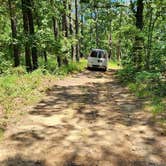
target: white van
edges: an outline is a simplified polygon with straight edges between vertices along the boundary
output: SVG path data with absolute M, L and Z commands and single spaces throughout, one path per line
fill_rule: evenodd
M 93 49 L 91 52 L 91 53 L 88 58 L 88 66 L 87 64 L 88 69 L 95 68 L 104 69 L 102 70 L 106 71 L 108 67 L 108 55 L 106 51 L 101 49 Z

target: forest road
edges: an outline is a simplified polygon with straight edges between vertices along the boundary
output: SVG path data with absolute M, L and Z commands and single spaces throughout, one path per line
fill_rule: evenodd
M 115 71 L 110 70 L 106 72 L 96 71 L 86 71 L 66 78 L 62 80 L 57 80 L 54 86 L 49 90 L 43 99 L 18 122 L 10 126 L 5 133 L 4 139 L 0 144 L 0 166 L 166 166 L 166 137 L 162 135 L 159 127 L 153 123 L 152 115 L 144 110 L 143 101 L 138 99 L 117 81 L 115 77 Z

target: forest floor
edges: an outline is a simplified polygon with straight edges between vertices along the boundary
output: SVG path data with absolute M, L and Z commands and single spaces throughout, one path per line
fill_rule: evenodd
M 110 70 L 106 72 L 96 71 L 86 71 L 66 78 L 62 80 L 57 80 L 54 86 L 48 90 L 46 96 L 35 106 L 15 124 L 9 126 L 4 135 L 3 141 L 0 142 L 0 166 L 166 166 L 166 137 L 161 130 L 161 128 L 153 122 L 153 118 L 150 112 L 146 111 L 144 107 L 144 101 L 138 99 L 125 87 L 120 84 L 116 79 L 114 70 Z

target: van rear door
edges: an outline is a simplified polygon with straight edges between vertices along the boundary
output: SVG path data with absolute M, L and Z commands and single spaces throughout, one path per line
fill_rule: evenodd
M 90 55 L 88 59 L 89 62 L 93 65 L 98 65 L 98 51 L 93 50 Z

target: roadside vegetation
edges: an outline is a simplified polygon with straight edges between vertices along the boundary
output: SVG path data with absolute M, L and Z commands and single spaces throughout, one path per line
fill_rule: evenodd
M 138 71 L 131 67 L 132 66 L 127 66 L 121 70 L 117 72 L 118 77 L 122 83 L 128 86 L 132 93 L 133 92 L 139 98 L 144 100 L 145 104 L 145 109 L 151 112 L 154 116 L 154 120 L 161 123 L 161 124 L 166 125 L 166 78 L 162 71 L 150 71 L 146 70 L 142 71 Z
M 69 62 L 69 64 L 65 66 L 61 66 L 60 68 L 56 67 L 56 64 L 51 64 L 51 58 L 49 66 L 41 68 L 40 68 L 36 70 L 31 73 L 28 73 L 24 67 L 10 68 L 7 69 L 0 77 L 0 138 L 7 125 L 13 116 L 15 121 L 18 116 L 18 115 L 22 115 L 26 113 L 27 109 L 39 101 L 43 96 L 46 91 L 54 84 L 56 80 L 68 75 L 68 74 L 75 73 L 79 72 L 85 69 L 86 65 L 86 60 L 81 58 L 80 62 Z

